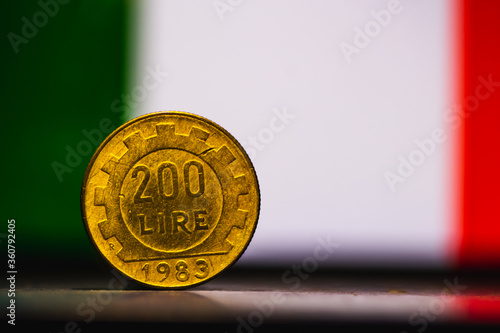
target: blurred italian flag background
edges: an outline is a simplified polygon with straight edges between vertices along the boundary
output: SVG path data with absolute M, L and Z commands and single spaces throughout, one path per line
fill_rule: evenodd
M 1 76 L 2 143 L 2 212 L 5 237 L 8 219 L 16 219 L 16 244 L 20 262 L 80 262 L 100 260 L 86 235 L 81 218 L 80 197 L 82 178 L 91 156 L 103 139 L 121 124 L 141 114 L 169 109 L 195 113 L 219 123 L 242 143 L 253 160 L 261 186 L 262 199 L 261 214 L 255 237 L 237 265 L 291 265 L 310 255 L 318 242 L 328 241 L 339 245 L 324 266 L 337 267 L 429 268 L 500 268 L 500 2 L 492 0 L 408 0 L 308 1 L 218 0 L 196 1 L 41 0 L 8 2 L 2 11 Z

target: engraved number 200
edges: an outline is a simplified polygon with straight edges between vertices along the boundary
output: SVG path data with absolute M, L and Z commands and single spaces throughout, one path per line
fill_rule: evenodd
M 172 162 L 163 162 L 157 167 L 158 191 L 161 197 L 165 200 L 175 199 L 178 195 L 179 191 L 178 167 Z M 193 197 L 199 197 L 204 193 L 205 187 L 204 172 L 202 164 L 196 161 L 189 161 L 184 164 L 183 169 L 184 187 L 187 195 Z M 134 203 L 139 204 L 139 203 L 152 202 L 153 198 L 150 196 L 143 196 L 150 179 L 150 171 L 148 167 L 144 165 L 138 165 L 133 169 L 132 178 L 137 178 L 139 171 L 145 175 L 134 195 Z M 189 174 L 192 167 L 195 167 L 197 172 L 197 188 L 196 192 L 192 191 Z M 165 176 L 170 179 L 170 186 L 166 186 Z M 166 187 L 170 187 L 169 193 L 166 193 Z

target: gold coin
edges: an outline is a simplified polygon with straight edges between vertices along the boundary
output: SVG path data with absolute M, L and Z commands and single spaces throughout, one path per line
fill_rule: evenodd
M 121 126 L 107 137 L 94 154 L 87 168 L 82 187 L 81 200 L 83 221 L 90 239 L 103 257 L 125 275 L 143 284 L 160 288 L 183 288 L 200 284 L 216 276 L 236 261 L 247 247 L 256 227 L 260 205 L 260 196 L 257 178 L 252 163 L 240 144 L 223 128 L 211 121 L 199 116 L 182 112 L 159 112 L 145 115 L 134 119 Z

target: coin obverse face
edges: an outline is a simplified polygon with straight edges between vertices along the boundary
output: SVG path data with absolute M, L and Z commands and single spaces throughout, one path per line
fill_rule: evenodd
M 225 130 L 211 121 L 196 115 L 180 112 L 157 112 L 136 118 L 123 125 L 109 135 L 96 151 L 88 166 L 82 186 L 81 201 L 83 220 L 90 239 L 101 254 L 111 265 L 127 276 L 143 284 L 160 288 L 183 288 L 199 284 L 212 278 L 234 263 L 243 252 L 250 241 L 256 227 L 260 205 L 260 195 L 256 174 L 249 158 L 239 143 Z

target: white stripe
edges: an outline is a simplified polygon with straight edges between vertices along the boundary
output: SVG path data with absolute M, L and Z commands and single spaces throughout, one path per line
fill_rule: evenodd
M 446 1 L 400 1 L 399 7 L 391 5 L 394 1 L 228 1 L 155 1 L 141 1 L 137 85 L 147 74 L 146 69 L 158 66 L 170 74 L 139 103 L 136 115 L 159 110 L 179 110 L 200 114 L 222 125 L 247 147 L 253 158 L 260 182 L 262 195 L 262 211 L 257 231 L 241 262 L 299 262 L 314 250 L 319 236 L 330 235 L 340 246 L 327 262 L 385 265 L 446 265 L 450 262 L 449 238 L 451 231 L 449 208 L 450 138 L 436 145 L 436 150 L 392 192 L 384 176 L 385 171 L 397 172 L 400 155 L 407 158 L 418 149 L 415 141 L 431 138 L 434 130 L 442 129 L 449 135 L 448 127 L 442 116 L 451 103 L 449 82 L 451 51 L 450 42 L 450 3 Z M 342 45 L 355 45 L 356 27 L 371 34 L 369 42 L 358 36 L 358 52 L 347 58 L 341 50 Z M 296 117 L 283 121 L 275 116 L 285 110 Z M 233 10 L 217 11 L 213 4 L 225 3 Z M 251 137 L 256 137 L 261 152 L 252 148 Z M 382 13 L 391 12 L 390 23 Z

